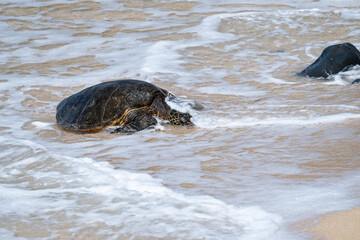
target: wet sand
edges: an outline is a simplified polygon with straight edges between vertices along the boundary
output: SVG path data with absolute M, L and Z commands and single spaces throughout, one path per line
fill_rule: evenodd
M 308 228 L 308 231 L 314 234 L 314 239 L 319 240 L 353 240 L 360 239 L 360 207 L 357 208 L 341 212 L 331 214 L 321 217 L 317 222 L 315 226 Z

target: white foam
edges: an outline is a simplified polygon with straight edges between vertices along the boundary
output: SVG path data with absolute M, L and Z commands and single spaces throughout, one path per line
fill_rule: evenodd
M 33 125 L 38 128 L 43 129 L 47 129 L 54 124 L 52 123 L 37 121 L 35 121 L 31 123 L 33 124 Z
M 350 84 L 348 83 L 342 79 L 341 75 L 338 74 L 333 76 L 333 81 L 328 81 L 323 83 L 323 84 L 328 85 L 341 85 L 343 86 L 346 85 Z
M 222 33 L 218 31 L 218 28 L 222 20 L 228 18 L 238 16 L 239 14 L 226 13 L 224 14 L 218 14 L 210 16 L 205 18 L 200 25 L 193 28 L 192 30 L 197 33 L 202 40 L 211 43 L 215 43 L 219 41 L 223 42 L 224 41 L 229 41 L 234 39 L 236 37 L 232 34 L 228 33 Z
M 301 109 L 312 108 L 319 108 L 332 109 L 330 108 L 338 109 L 342 109 L 342 110 L 346 109 L 351 110 L 355 110 L 360 109 L 360 107 L 352 105 L 343 105 L 345 104 L 334 105 L 314 104 L 300 105 L 280 104 L 272 104 L 274 105 L 269 104 L 265 105 L 266 106 L 262 105 L 251 104 L 246 106 L 249 109 L 263 109 L 264 107 L 267 108 L 279 109 L 284 108 L 295 108 L 301 110 Z
M 0 217 L 21 218 L 30 214 L 41 219 L 51 218 L 59 212 L 71 209 L 73 215 L 77 216 L 73 221 L 73 225 L 79 230 L 89 223 L 96 227 L 96 222 L 102 227 L 112 229 L 114 238 L 123 234 L 133 236 L 143 236 L 148 234 L 153 237 L 173 237 L 185 239 L 190 239 L 206 237 L 218 239 L 231 238 L 261 239 L 274 237 L 281 223 L 281 217 L 266 212 L 257 206 L 238 207 L 228 204 L 209 196 L 187 196 L 173 191 L 162 185 L 160 180 L 152 178 L 149 174 L 136 173 L 120 170 L 115 170 L 108 164 L 104 162 L 96 162 L 89 158 L 75 158 L 50 154 L 43 147 L 31 142 L 0 137 L 1 150 L 9 153 L 5 155 L 0 153 L 0 159 L 4 161 L 9 154 L 17 156 L 17 164 L 9 163 L 2 166 L 2 178 L 17 169 L 17 180 L 13 181 L 10 177 L 2 180 L 0 187 L 2 199 L 6 203 L 1 205 Z M 51 228 L 56 222 L 52 220 L 51 225 L 46 221 L 41 223 Z M 86 205 L 79 204 L 85 196 L 88 201 Z M 38 161 L 29 160 L 29 155 Z M 16 152 L 16 148 L 21 149 L 22 153 Z M 112 212 L 111 216 L 105 212 Z
M 240 85 L 232 85 L 224 83 L 220 83 L 222 84 L 214 84 L 210 86 L 197 88 L 197 91 L 200 92 L 210 94 L 232 95 L 241 96 L 248 96 L 246 97 L 253 96 L 262 96 L 266 94 L 266 91 L 264 91 L 258 90 L 253 87 L 246 86 Z
M 172 72 L 175 73 L 177 72 L 176 67 L 185 62 L 180 59 L 180 54 L 176 51 L 181 48 L 181 43 L 179 47 L 179 45 L 169 41 L 159 41 L 148 48 L 146 56 L 141 70 L 147 73 L 161 73 L 170 72 L 171 74 L 171 68 L 175 68 Z
M 260 119 L 251 117 L 243 117 L 239 119 L 231 119 L 212 117 L 207 116 L 205 117 L 199 115 L 195 117 L 194 122 L 195 125 L 202 128 L 212 129 L 222 127 L 229 128 L 233 128 L 253 126 L 281 125 L 308 125 L 329 124 L 341 122 L 352 119 L 356 119 L 360 118 L 360 114 L 348 113 L 341 113 L 339 114 L 330 115 L 326 116 L 310 117 L 306 118 L 294 117 L 285 118 L 275 117 L 269 117 L 264 119 Z

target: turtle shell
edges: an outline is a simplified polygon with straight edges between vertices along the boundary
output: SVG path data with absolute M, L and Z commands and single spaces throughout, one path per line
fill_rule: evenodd
M 115 125 L 121 125 L 121 117 L 130 110 L 142 108 L 144 109 L 149 108 L 155 97 L 160 96 L 164 101 L 168 93 L 167 91 L 147 82 L 136 80 L 117 80 L 115 81 L 105 82 L 92 86 L 64 99 L 63 101 L 58 104 L 56 118 L 58 124 L 63 128 L 68 130 L 85 132 L 98 131 L 108 126 Z

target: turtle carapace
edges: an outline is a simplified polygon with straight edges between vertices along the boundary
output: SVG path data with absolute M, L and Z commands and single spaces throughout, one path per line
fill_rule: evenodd
M 64 99 L 57 107 L 56 119 L 59 126 L 66 130 L 81 132 L 96 132 L 110 126 L 118 126 L 113 132 L 118 132 L 129 133 L 141 130 L 153 125 L 157 124 L 156 116 L 168 121 L 172 124 L 177 125 L 191 125 L 191 115 L 188 113 L 182 113 L 173 109 L 166 103 L 165 99 L 169 94 L 169 92 L 150 83 L 138 80 L 116 80 L 102 83 L 92 86 Z

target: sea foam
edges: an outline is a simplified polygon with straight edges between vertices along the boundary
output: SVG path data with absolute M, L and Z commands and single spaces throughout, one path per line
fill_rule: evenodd
M 175 192 L 161 184 L 161 180 L 154 178 L 147 174 L 131 172 L 123 170 L 116 170 L 106 162 L 98 162 L 88 158 L 75 158 L 50 153 L 42 146 L 30 141 L 0 137 L 1 150 L 0 159 L 2 163 L 0 188 L 2 201 L 0 218 L 15 219 L 19 221 L 31 217 L 50 228 L 57 223 L 56 217 L 64 211 L 71 210 L 74 217 L 72 231 L 80 231 L 84 227 L 90 225 L 95 228 L 101 227 L 105 231 L 113 231 L 112 239 L 130 234 L 132 238 L 136 236 L 171 237 L 193 239 L 204 238 L 223 239 L 228 237 L 238 239 L 272 239 L 282 222 L 281 217 L 267 212 L 257 206 L 249 206 L 237 207 L 226 203 L 210 196 L 189 196 Z M 55 236 L 59 233 L 54 228 L 51 236 Z

